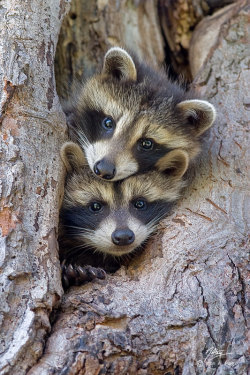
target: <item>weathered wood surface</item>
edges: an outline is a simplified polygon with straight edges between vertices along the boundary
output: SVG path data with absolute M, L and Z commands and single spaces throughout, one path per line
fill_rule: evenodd
M 234 0 L 178 0 L 174 1 L 170 0 L 159 0 L 158 2 L 159 16 L 163 34 L 167 41 L 166 56 L 168 63 L 172 65 L 175 72 L 184 76 L 188 80 L 192 79 L 189 62 L 193 63 L 189 58 L 189 51 L 190 43 L 194 28 L 206 15 L 211 14 L 217 9 L 223 7 L 227 4 L 234 2 Z M 207 51 L 207 46 L 205 43 L 201 48 L 200 52 Z
M 218 41 L 219 34 L 221 33 L 225 22 L 226 24 L 229 19 L 235 15 L 237 10 L 243 5 L 241 1 L 237 4 L 232 4 L 225 7 L 216 12 L 212 15 L 207 17 L 200 22 L 196 28 L 192 36 L 190 43 L 189 54 L 190 68 L 192 77 L 195 77 L 204 64 L 206 64 L 206 59 L 209 58 L 210 51 L 213 51 Z
M 192 185 L 172 216 L 163 221 L 156 235 L 148 243 L 147 250 L 127 268 L 123 268 L 106 280 L 71 289 L 63 298 L 63 302 L 57 314 L 51 334 L 47 341 L 44 353 L 37 365 L 30 370 L 29 374 L 132 374 L 162 374 L 247 375 L 246 349 L 247 289 L 246 279 L 249 224 L 249 203 L 247 179 L 249 164 L 249 147 L 247 113 L 249 106 L 249 94 L 246 87 L 248 56 L 246 46 L 246 32 L 247 12 L 246 1 L 240 1 L 235 5 L 234 12 L 223 23 L 216 41 L 209 52 L 207 60 L 196 79 L 197 90 L 214 103 L 218 111 L 218 119 L 208 138 L 206 151 Z
M 0 174 L 1 178 L 0 191 L 0 279 L 1 290 L 0 317 L 1 332 L 0 349 L 0 374 L 25 374 L 42 354 L 45 335 L 50 331 L 49 313 L 58 302 L 62 293 L 60 281 L 60 266 L 58 261 L 56 236 L 57 232 L 59 199 L 63 191 L 63 170 L 59 155 L 59 149 L 66 136 L 66 126 L 55 89 L 54 68 L 54 55 L 61 23 L 67 7 L 68 0 L 25 1 L 13 0 L 3 1 L 0 6 L 0 106 L 1 110 L 0 127 Z
M 142 57 L 154 64 L 162 64 L 165 58 L 164 51 L 164 43 L 159 22 L 157 10 L 157 1 L 153 0 L 142 1 L 134 0 L 130 1 L 124 0 L 95 0 L 91 1 L 85 0 L 72 0 L 71 9 L 63 23 L 59 39 L 59 43 L 56 56 L 56 67 L 57 85 L 58 93 L 63 95 L 70 90 L 72 77 L 79 79 L 86 78 L 95 72 L 97 68 L 101 67 L 103 56 L 110 46 L 125 46 L 134 50 Z

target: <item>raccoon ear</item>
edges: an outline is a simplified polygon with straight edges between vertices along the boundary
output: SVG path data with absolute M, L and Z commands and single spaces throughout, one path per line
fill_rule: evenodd
M 187 152 L 179 149 L 168 152 L 165 156 L 158 160 L 156 164 L 157 169 L 162 172 L 166 172 L 179 179 L 183 176 L 187 169 L 189 164 L 189 157 Z
M 123 49 L 119 47 L 111 47 L 107 52 L 104 58 L 104 61 L 102 73 L 105 74 L 111 75 L 120 80 L 131 80 L 135 81 L 137 78 L 137 73 L 135 65 L 133 60 L 131 56 Z
M 78 144 L 71 142 L 65 142 L 61 148 L 60 153 L 61 158 L 66 168 L 67 172 L 71 172 L 72 170 L 76 170 L 87 164 L 86 163 L 84 153 Z
M 194 128 L 196 132 L 197 136 L 199 136 L 203 133 L 209 128 L 211 127 L 216 117 L 216 111 L 213 105 L 206 101 L 202 100 L 186 100 L 179 103 L 176 107 L 187 120 Z

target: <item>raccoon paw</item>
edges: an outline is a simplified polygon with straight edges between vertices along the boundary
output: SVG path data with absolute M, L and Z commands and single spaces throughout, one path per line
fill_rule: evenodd
M 90 266 L 85 266 L 83 267 L 75 265 L 70 264 L 68 265 L 62 265 L 62 281 L 64 289 L 66 289 L 70 286 L 75 285 L 80 285 L 86 282 L 93 281 L 91 280 L 98 279 L 105 279 L 106 275 L 105 271 L 103 269 Z

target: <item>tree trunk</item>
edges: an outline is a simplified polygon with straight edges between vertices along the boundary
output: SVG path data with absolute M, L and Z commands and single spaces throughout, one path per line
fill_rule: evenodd
M 235 0 L 185 0 L 187 1 L 179 0 L 174 1 L 170 0 L 159 0 L 159 15 L 164 36 L 167 42 L 167 48 L 166 48 L 168 64 L 172 65 L 175 72 L 184 76 L 189 82 L 192 78 L 189 62 L 189 51 L 190 43 L 194 28 L 205 16 L 212 13 L 217 8 L 223 7 L 225 5 L 233 2 Z M 201 48 L 203 50 L 207 50 L 206 45 Z M 190 61 L 190 62 L 192 66 L 192 61 Z
M 65 138 L 64 118 L 60 110 L 54 89 L 53 68 L 53 52 L 66 2 L 47 1 L 45 5 L 38 5 L 28 11 L 27 3 L 12 2 L 17 6 L 7 10 L 1 40 L 6 54 L 1 65 L 1 80 L 5 89 L 2 99 L 3 107 L 3 155 L 6 159 L 3 182 L 0 220 L 4 244 L 8 245 L 8 252 L 1 264 L 4 284 L 2 332 L 6 342 L 1 359 L 1 374 L 25 374 L 30 367 L 29 375 L 51 374 L 184 375 L 202 374 L 210 375 L 247 374 L 246 311 L 247 217 L 247 163 L 248 145 L 246 115 L 249 104 L 248 92 L 246 88 L 247 60 L 246 41 L 247 1 L 239 1 L 222 12 L 202 21 L 192 36 L 190 50 L 191 71 L 196 75 L 195 84 L 197 91 L 214 103 L 218 113 L 218 119 L 207 140 L 207 146 L 193 182 L 173 214 L 160 224 L 157 234 L 150 240 L 144 253 L 104 281 L 98 281 L 70 289 L 51 317 L 52 329 L 50 333 L 49 315 L 62 294 L 55 238 L 59 198 L 62 192 L 62 170 L 57 151 Z M 163 63 L 165 45 L 159 24 L 156 1 L 75 1 L 63 25 L 57 52 L 57 90 L 63 95 L 72 82 L 72 73 L 78 78 L 86 77 L 100 65 L 102 53 L 112 44 L 128 44 L 154 63 Z M 211 34 L 209 49 L 206 41 L 201 42 L 208 30 L 213 31 L 213 21 L 219 31 Z M 48 337 L 42 354 L 46 333 Z M 160 14 L 162 24 L 165 14 Z M 195 58 L 202 52 L 202 59 Z
M 65 19 L 63 23 L 58 45 L 56 57 L 56 67 L 57 85 L 58 93 L 63 96 L 70 91 L 70 86 L 72 82 L 72 78 L 83 79 L 93 74 L 102 63 L 103 57 L 108 48 L 112 46 L 125 46 L 134 50 L 143 58 L 145 58 L 153 64 L 158 65 L 164 63 L 164 43 L 160 28 L 157 11 L 157 3 L 155 0 L 139 1 L 113 0 L 109 1 L 105 0 L 73 0 L 69 15 Z
M 37 362 L 43 351 L 44 338 L 50 329 L 49 314 L 59 301 L 62 291 L 60 280 L 60 268 L 57 252 L 57 241 L 58 207 L 63 191 L 63 170 L 59 155 L 60 146 L 66 138 L 66 126 L 55 89 L 54 68 L 53 63 L 60 26 L 66 9 L 67 1 L 51 0 L 26 2 L 14 0 L 1 2 L 0 9 L 1 15 L 0 58 L 1 116 L 1 164 L 0 168 L 1 182 L 0 203 L 1 253 L 0 266 L 1 300 L 0 315 L 1 319 L 0 374 L 25 374 L 30 367 Z

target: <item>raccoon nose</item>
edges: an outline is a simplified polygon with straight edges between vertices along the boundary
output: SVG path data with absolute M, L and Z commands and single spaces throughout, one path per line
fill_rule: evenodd
M 103 159 L 99 161 L 94 165 L 94 173 L 100 177 L 107 180 L 111 180 L 115 175 L 116 171 L 114 164 L 107 160 Z
M 116 245 L 122 246 L 131 244 L 134 242 L 135 238 L 134 232 L 129 229 L 122 229 L 120 230 L 115 230 L 111 235 L 113 243 Z

